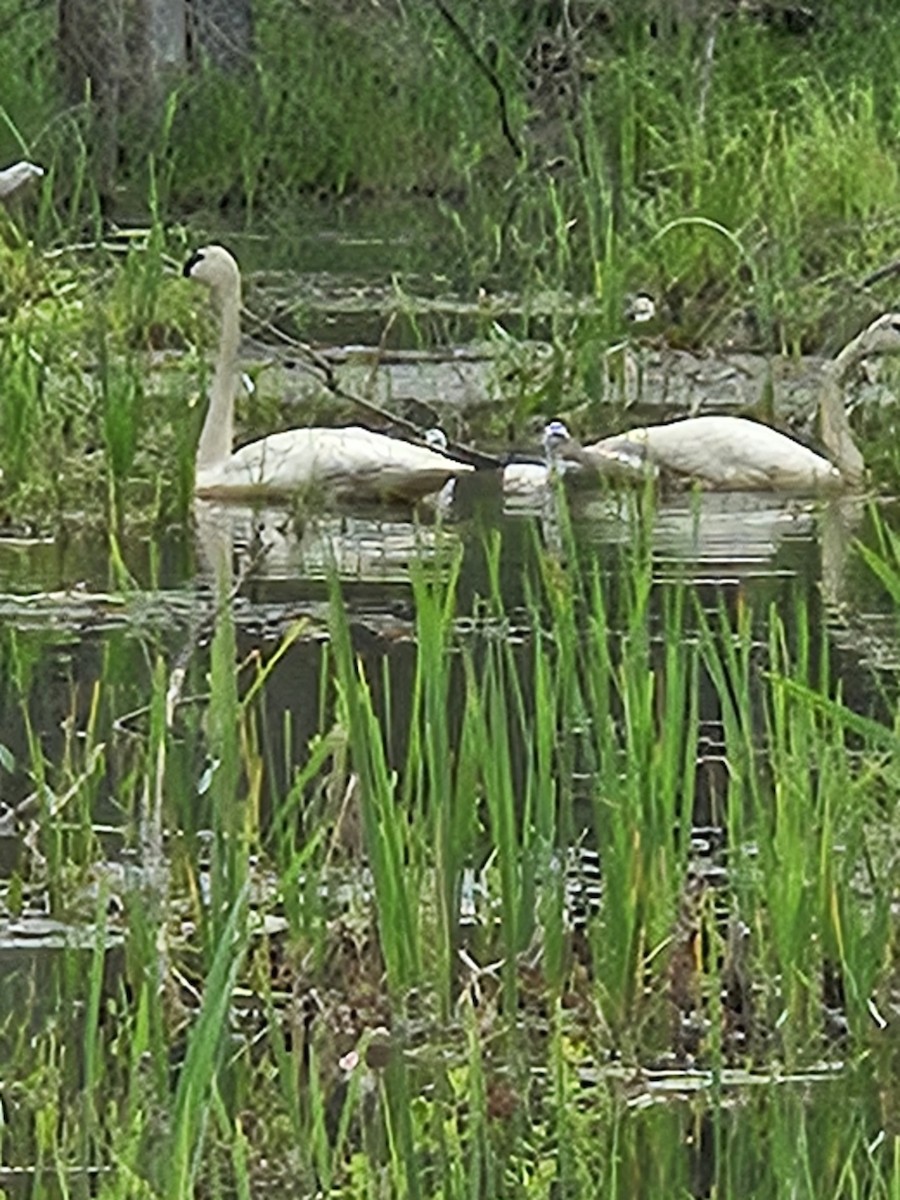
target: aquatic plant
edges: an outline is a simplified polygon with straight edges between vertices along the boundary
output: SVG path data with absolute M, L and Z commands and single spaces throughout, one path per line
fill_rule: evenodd
M 635 537 L 596 560 L 563 521 L 557 544 L 535 544 L 512 594 L 503 541 L 485 536 L 475 596 L 460 558 L 413 567 L 410 639 L 376 655 L 360 653 L 352 605 L 332 583 L 327 648 L 310 655 L 309 620 L 243 650 L 226 590 L 204 617 L 211 643 L 196 624 L 177 639 L 111 642 L 89 698 L 76 685 L 64 736 L 51 737 L 38 722 L 43 647 L 23 631 L 4 643 L 28 754 L 6 747 L 1 766 L 41 797 L 8 904 L 28 918 L 30 898 L 50 894 L 56 913 L 87 936 L 49 959 L 50 979 L 23 1030 L 6 1018 L 2 1044 L 24 1086 L 7 1088 L 6 1160 L 75 1181 L 77 1172 L 102 1166 L 110 1188 L 181 1195 L 188 1186 L 329 1188 L 337 1194 L 365 1194 L 373 1178 L 388 1179 L 395 1194 L 470 1194 L 473 1177 L 494 1195 L 518 1195 L 554 1177 L 617 1195 L 694 1176 L 701 1152 L 672 1131 L 690 1126 L 710 1149 L 703 1161 L 725 1195 L 814 1177 L 817 1195 L 840 1195 L 848 1179 L 875 1196 L 896 1183 L 896 1166 L 867 1097 L 889 1077 L 891 1054 L 871 1015 L 887 1011 L 893 985 L 890 828 L 898 802 L 894 728 L 850 707 L 803 592 L 789 591 L 776 608 L 725 586 L 703 593 L 686 578 L 659 582 L 648 537 L 654 513 L 649 492 L 630 513 Z M 710 792 L 697 771 L 701 744 L 717 721 L 723 730 L 724 790 Z M 125 885 L 105 862 L 108 837 L 129 841 L 143 868 Z M 859 1095 L 858 1109 L 836 1129 L 825 1116 L 835 1085 Z M 653 1104 L 659 1062 L 678 1072 L 667 1086 L 705 1096 Z M 291 709 L 274 700 L 303 663 L 313 674 Z M 694 840 L 699 804 L 715 847 L 703 851 Z M 66 1046 L 67 1013 L 84 1012 L 79 1037 Z M 30 985 L 28 970 L 4 980 L 4 997 Z M 101 828 L 96 815 L 114 797 L 119 823 Z M 770 1152 L 756 1155 L 756 1128 L 768 1130 Z M 796 1082 L 774 1083 L 773 1062 Z M 854 1064 L 836 1085 L 839 1062 Z

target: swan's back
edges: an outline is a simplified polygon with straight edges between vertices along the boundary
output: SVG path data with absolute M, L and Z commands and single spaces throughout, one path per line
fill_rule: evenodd
M 343 428 L 297 428 L 273 434 L 238 449 L 225 463 L 197 473 L 197 495 L 209 497 L 291 494 L 321 487 L 331 494 L 362 498 L 415 500 L 440 490 L 450 478 L 473 471 L 473 467 L 431 449 L 355 426 Z
M 762 423 L 743 417 L 710 415 L 641 428 L 603 440 L 586 449 L 624 450 L 643 447 L 649 459 L 667 471 L 693 478 L 713 488 L 729 488 L 785 490 L 835 486 L 840 483 L 840 473 L 829 461 L 800 443 Z
M 545 463 L 526 461 L 513 461 L 505 465 L 502 472 L 502 485 L 504 494 L 511 496 L 531 496 L 535 491 L 546 487 L 550 477 L 550 470 Z

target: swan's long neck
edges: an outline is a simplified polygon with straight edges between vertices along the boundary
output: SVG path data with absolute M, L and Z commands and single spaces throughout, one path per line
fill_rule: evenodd
M 819 399 L 820 433 L 823 442 L 844 480 L 850 484 L 858 484 L 863 480 L 865 473 L 864 459 L 853 437 L 847 416 L 844 395 L 847 376 L 851 370 L 867 354 L 864 338 L 860 335 L 843 348 L 833 361 L 826 366 Z
M 239 285 L 218 296 L 221 312 L 221 327 L 219 347 L 213 377 L 209 391 L 209 402 L 197 449 L 196 466 L 198 470 L 218 466 L 226 462 L 232 454 L 234 401 L 238 379 L 237 360 L 240 337 L 240 289 Z

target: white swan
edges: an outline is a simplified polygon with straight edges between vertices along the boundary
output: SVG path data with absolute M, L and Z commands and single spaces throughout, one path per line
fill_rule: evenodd
M 197 250 L 184 265 L 183 274 L 207 286 L 221 313 L 220 344 L 209 394 L 209 403 L 196 454 L 195 494 L 209 498 L 277 497 L 320 487 L 327 497 L 341 495 L 359 499 L 398 499 L 411 502 L 439 490 L 448 479 L 470 472 L 475 468 L 429 448 L 362 428 L 297 428 L 273 434 L 232 450 L 234 398 L 239 382 L 237 358 L 240 335 L 241 281 L 237 262 L 222 246 L 212 245 Z
M 866 474 L 863 458 L 853 439 L 844 405 L 843 386 L 850 369 L 867 356 L 900 352 L 900 314 L 890 313 L 880 317 L 849 342 L 826 367 L 819 395 L 820 436 L 833 461 L 829 461 L 792 438 L 750 418 L 722 415 L 700 416 L 631 430 L 581 447 L 581 461 L 605 468 L 610 453 L 628 457 L 676 477 L 692 480 L 711 490 L 769 490 L 789 492 L 830 490 L 861 485 Z
M 26 161 L 20 161 L 0 171 L 0 198 L 7 198 L 33 179 L 42 177 L 45 173 L 43 168 L 36 164 Z
M 542 437 L 544 461 L 516 460 L 506 463 L 501 470 L 501 485 L 505 499 L 532 501 L 542 493 L 555 475 L 562 476 L 566 471 L 579 469 L 577 454 L 581 448 L 572 438 L 563 421 L 555 420 L 545 425 Z M 446 435 L 440 427 L 432 427 L 425 432 L 425 442 L 434 449 L 441 451 L 446 450 L 448 443 Z M 440 507 L 447 507 L 452 502 L 455 489 L 455 480 L 450 480 L 440 492 Z M 572 446 L 572 457 L 565 457 L 563 448 Z M 597 463 L 592 459 L 587 465 L 593 471 L 597 469 Z
M 576 463 L 562 452 L 571 441 L 571 436 L 565 423 L 557 419 L 549 422 L 544 428 L 542 436 L 544 462 L 513 461 L 504 465 L 502 478 L 504 496 L 512 498 L 529 498 L 536 491 L 547 487 L 553 478 L 562 476 L 576 468 Z

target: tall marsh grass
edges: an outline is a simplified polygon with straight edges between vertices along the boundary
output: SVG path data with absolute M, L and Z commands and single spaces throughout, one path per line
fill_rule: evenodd
M 891 1086 L 891 1037 L 882 1027 L 895 984 L 892 835 L 898 801 L 894 729 L 847 707 L 824 640 L 800 591 L 776 608 L 655 579 L 650 544 L 640 535 L 596 560 L 564 531 L 561 551 L 535 548 L 522 607 L 509 606 L 503 542 L 486 542 L 486 592 L 463 611 L 458 563 L 413 571 L 415 657 L 410 678 L 392 657 L 358 653 L 353 621 L 336 582 L 331 591 L 328 649 L 311 659 L 315 676 L 297 684 L 315 731 L 307 746 L 292 737 L 293 709 L 273 711 L 268 694 L 278 672 L 296 671 L 308 626 L 302 623 L 243 663 L 229 604 L 220 603 L 210 648 L 193 654 L 180 706 L 166 717 L 170 675 L 156 648 L 133 687 L 150 698 L 145 737 L 135 716 L 111 743 L 104 727 L 132 701 L 125 664 L 111 662 L 87 703 L 74 704 L 64 740 L 48 741 L 30 720 L 36 679 L 24 633 L 8 647 L 38 804 L 18 885 L 21 898 L 48 890 L 56 912 L 93 931 L 87 948 L 48 958 L 49 979 L 30 1010 L 28 1037 L 3 1024 L 12 1082 L 5 1090 L 4 1162 L 50 1169 L 64 1184 L 89 1165 L 103 1166 L 109 1194 L 183 1194 L 194 1186 L 368 1195 L 378 1179 L 395 1195 L 542 1195 L 552 1177 L 573 1194 L 625 1195 L 707 1177 L 722 1195 L 807 1195 L 892 1195 L 897 1164 L 873 1096 Z M 124 888 L 109 873 L 90 891 L 91 868 L 106 858 L 91 815 L 112 789 L 134 854 L 147 855 L 147 797 L 159 796 L 165 873 Z M 711 720 L 721 725 L 727 774 L 710 852 L 692 843 L 699 760 Z M 653 1104 L 654 1069 L 663 1064 L 704 1097 Z M 828 1120 L 835 1086 L 859 1098 L 838 1127 Z M 890 579 L 889 535 L 884 533 L 880 571 Z M 587 867 L 593 850 L 600 860 L 599 887 Z M 773 1063 L 796 1082 L 775 1083 Z M 65 1036 L 77 1012 L 78 1039 Z

